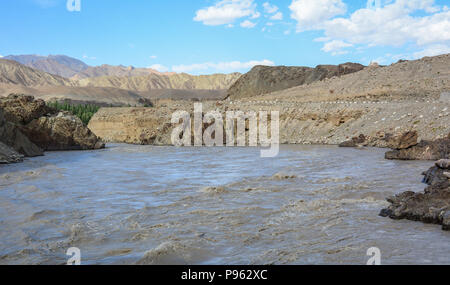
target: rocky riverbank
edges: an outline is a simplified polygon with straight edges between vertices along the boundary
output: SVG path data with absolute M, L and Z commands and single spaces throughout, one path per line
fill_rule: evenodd
M 402 193 L 386 199 L 392 205 L 381 211 L 380 215 L 384 217 L 389 217 L 393 219 L 406 219 L 416 221 L 421 221 L 425 223 L 430 223 L 442 225 L 443 230 L 450 231 L 450 160 L 439 160 L 435 166 L 424 172 L 424 182 L 429 185 L 423 193 L 415 193 L 410 191 Z
M 261 111 L 279 111 L 280 117 L 280 143 L 285 144 L 322 144 L 337 145 L 361 134 L 365 136 L 364 145 L 375 147 L 391 147 L 388 143 L 391 137 L 410 131 L 417 132 L 417 142 L 421 140 L 434 140 L 446 137 L 450 132 L 450 104 L 437 101 L 421 102 L 412 101 L 392 102 L 347 102 L 335 101 L 303 103 L 299 102 L 273 101 L 224 101 L 220 102 L 203 102 L 204 113 L 213 110 L 218 111 L 224 116 L 229 111 L 257 112 Z M 108 142 L 115 142 L 139 144 L 171 145 L 170 135 L 173 128 L 171 121 L 172 114 L 178 110 L 182 110 L 193 114 L 193 102 L 185 101 L 169 101 L 156 104 L 154 108 L 102 108 L 92 119 L 89 124 L 89 128 L 97 135 Z
M 450 133 L 446 138 L 439 139 L 432 141 L 428 140 L 424 140 L 419 143 L 410 145 L 410 146 L 403 148 L 393 148 L 395 149 L 386 153 L 386 159 L 397 160 L 429 160 L 450 159 Z
M 385 158 L 391 160 L 431 160 L 448 159 L 450 156 L 450 132 L 447 137 L 441 138 L 434 140 L 426 140 L 418 141 L 418 135 L 417 131 L 409 131 L 402 134 L 395 135 L 387 134 L 382 137 L 369 137 L 362 134 L 340 144 L 339 147 L 361 147 L 371 145 L 384 145 L 389 148 L 394 149 L 385 153 Z
M 79 150 L 98 149 L 104 147 L 104 143 L 85 126 L 80 119 L 66 112 L 60 112 L 47 106 L 43 100 L 36 100 L 31 96 L 19 95 L 13 94 L 0 99 L 0 163 L 10 163 L 22 161 L 23 157 L 31 157 L 44 155 L 44 151 L 61 150 Z

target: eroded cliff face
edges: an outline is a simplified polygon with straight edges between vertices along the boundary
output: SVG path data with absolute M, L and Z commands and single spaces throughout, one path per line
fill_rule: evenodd
M 433 140 L 446 137 L 450 131 L 450 104 L 444 104 L 436 102 L 367 102 L 363 103 L 339 102 L 300 103 L 290 102 L 264 101 L 259 102 L 247 101 L 232 101 L 215 103 L 209 102 L 203 103 L 203 112 L 218 110 L 224 118 L 227 111 L 257 112 L 262 111 L 278 111 L 280 115 L 280 142 L 284 144 L 330 144 L 337 145 L 363 133 L 367 139 L 366 146 L 390 147 L 393 143 L 392 136 L 411 131 L 416 131 L 418 140 Z M 173 127 L 171 123 L 172 114 L 179 109 L 193 114 L 193 102 L 176 101 L 151 108 L 102 108 L 91 120 L 89 127 L 94 133 L 108 142 L 120 142 L 138 144 L 171 144 L 171 134 Z
M 103 108 L 98 111 L 91 120 L 88 126 L 91 130 L 105 142 L 113 142 L 137 144 L 171 145 L 170 135 L 172 130 L 171 115 L 176 109 L 163 107 L 157 108 Z

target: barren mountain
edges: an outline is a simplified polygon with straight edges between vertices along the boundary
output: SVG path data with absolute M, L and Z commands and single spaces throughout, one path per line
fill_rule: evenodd
M 85 87 L 100 87 L 117 88 L 135 91 L 150 91 L 156 89 L 163 89 L 192 90 L 196 89 L 209 90 L 224 90 L 229 88 L 239 77 L 240 73 L 226 74 L 219 74 L 200 76 L 194 76 L 187 74 L 179 74 L 168 72 L 166 74 L 150 68 L 136 68 L 132 66 L 115 66 L 104 64 L 100 66 L 89 66 L 79 60 L 67 56 L 59 55 L 40 56 L 38 55 L 19 55 L 15 56 L 7 56 L 5 59 L 13 60 L 31 68 L 52 74 L 64 77 L 69 78 L 74 82 L 73 84 Z
M 0 83 L 21 85 L 29 87 L 32 86 L 72 86 L 77 85 L 73 82 L 65 78 L 40 71 L 30 68 L 19 63 L 15 61 L 0 59 Z
M 86 78 L 79 81 L 80 86 L 111 87 L 136 91 L 147 91 L 157 89 L 167 89 L 192 90 L 196 89 L 209 90 L 220 90 L 227 89 L 242 75 L 238 73 L 226 74 L 219 74 L 195 76 L 183 73 L 181 74 L 164 75 L 160 74 L 150 74 L 146 76 L 124 77 L 113 76 L 105 77 Z
M 363 65 L 355 63 L 346 63 L 337 66 L 333 65 L 320 65 L 315 68 L 303 67 L 295 67 L 277 66 L 273 67 L 269 66 L 256 66 L 249 72 L 240 77 L 231 87 L 228 92 L 228 96 L 232 99 L 235 99 L 255 96 L 286 89 L 296 86 L 308 84 L 328 78 L 330 78 L 360 71 L 365 68 Z
M 353 100 L 357 99 L 366 100 L 389 100 L 400 99 L 413 100 L 426 98 L 435 99 L 439 97 L 442 92 L 450 91 L 450 54 L 431 57 L 426 57 L 418 60 L 410 61 L 400 61 L 389 66 L 371 66 L 363 70 L 358 72 L 313 83 L 252 98 L 256 100 L 270 100 L 275 99 L 302 102 L 309 102 L 343 100 Z
M 186 74 L 163 74 L 150 69 L 138 69 L 121 67 L 103 66 L 111 72 L 118 72 L 124 77 L 105 77 L 87 78 L 80 81 L 68 79 L 31 68 L 14 61 L 0 59 L 0 96 L 6 96 L 12 93 L 22 93 L 32 95 L 46 100 L 55 99 L 61 100 L 68 99 L 78 102 L 91 102 L 102 105 L 128 105 L 137 106 L 146 105 L 149 99 L 174 99 L 220 100 L 224 98 L 228 88 L 241 74 L 219 74 L 203 76 L 193 76 Z M 37 64 L 34 56 L 19 58 L 25 62 Z M 148 75 L 145 76 L 126 76 L 140 73 Z
M 84 70 L 88 68 L 89 66 L 83 62 L 77 59 L 62 55 L 51 55 L 47 56 L 31 55 L 11 55 L 4 58 L 5 59 L 13 60 L 29 67 L 55 75 L 63 77 L 69 78 Z
M 170 75 L 174 73 L 162 73 L 150 68 L 136 68 L 132 66 L 125 67 L 121 65 L 117 66 L 107 65 L 105 64 L 100 66 L 90 66 L 82 71 L 72 76 L 72 79 L 77 80 L 86 79 L 84 78 L 103 77 L 109 76 L 118 77 L 131 77 L 144 76 L 152 74 L 165 75 Z
M 263 110 L 280 112 L 280 142 L 290 144 L 339 144 L 361 134 L 370 139 L 369 146 L 386 147 L 386 139 L 393 135 L 413 130 L 417 132 L 419 139 L 432 140 L 446 137 L 450 131 L 450 98 L 447 94 L 450 90 L 450 54 L 412 61 L 402 61 L 387 67 L 371 66 L 357 72 L 259 96 L 225 100 L 221 102 L 204 102 L 203 111 L 216 110 L 224 114 L 228 111 L 257 112 Z M 122 142 L 144 144 L 171 144 L 171 134 L 173 127 L 171 123 L 171 114 L 177 110 L 192 111 L 193 105 L 191 101 L 167 101 L 155 103 L 156 108 L 102 108 L 91 120 L 89 126 L 96 134 L 109 142 Z

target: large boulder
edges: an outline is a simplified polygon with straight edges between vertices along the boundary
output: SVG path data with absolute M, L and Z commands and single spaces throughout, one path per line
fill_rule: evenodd
M 47 106 L 43 100 L 35 100 L 33 96 L 29 96 L 16 94 L 11 94 L 8 96 L 0 99 L 0 107 L 4 112 L 4 116 L 7 121 L 17 124 L 26 124 L 30 122 L 35 119 L 50 113 L 55 113 L 56 111 L 51 108 Z
M 389 217 L 393 219 L 407 219 L 415 221 L 421 221 L 425 223 L 430 223 L 442 225 L 443 230 L 450 230 L 450 179 L 446 174 L 448 169 L 443 169 L 441 166 L 448 168 L 449 161 L 445 162 L 441 161 L 424 173 L 425 177 L 423 181 L 429 185 L 426 189 L 424 193 L 416 193 L 409 191 L 386 199 L 391 204 L 388 208 L 381 210 L 380 215 L 384 217 Z
M 418 144 L 418 135 L 417 131 L 408 131 L 408 132 L 395 136 L 389 137 L 387 140 L 387 147 L 394 149 L 400 150 L 401 149 L 405 149 L 409 148 Z
M 450 133 L 446 138 L 438 139 L 434 141 L 422 141 L 415 145 L 405 149 L 397 149 L 387 152 L 385 156 L 386 159 L 395 160 L 433 160 L 446 159 L 450 158 Z
M 87 150 L 104 148 L 104 143 L 84 125 L 82 121 L 77 117 L 67 112 L 60 112 L 55 116 L 45 117 L 41 117 L 32 121 L 23 128 L 23 130 L 30 140 L 40 147 L 47 151 L 66 150 Z

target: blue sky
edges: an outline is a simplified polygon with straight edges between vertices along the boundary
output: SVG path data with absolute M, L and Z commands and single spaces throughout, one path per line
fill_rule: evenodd
M 21 54 L 63 54 L 81 59 L 91 65 L 107 64 L 157 68 L 161 71 L 171 71 L 201 74 L 220 72 L 246 71 L 254 64 L 315 66 L 319 64 L 335 64 L 350 61 L 368 64 L 372 60 L 386 65 L 402 58 L 410 59 L 450 52 L 450 13 L 447 0 L 280 0 L 276 1 L 256 0 L 164 0 L 80 0 L 82 10 L 70 12 L 67 8 L 67 0 L 16 0 L 0 2 L 0 23 L 2 27 L 0 39 L 0 55 Z

